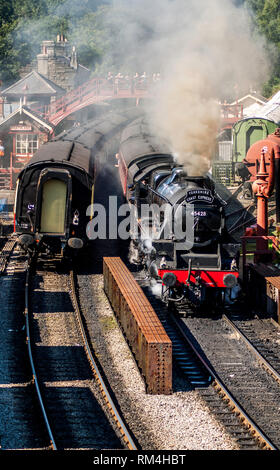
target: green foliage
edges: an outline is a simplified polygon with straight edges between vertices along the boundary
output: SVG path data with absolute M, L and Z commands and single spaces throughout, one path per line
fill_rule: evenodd
M 30 17 L 35 18 L 39 18 L 43 15 L 47 15 L 47 8 L 46 1 L 44 0 L 14 0 L 12 2 L 14 9 L 14 13 L 17 18 L 26 18 Z
M 106 16 L 114 0 L 0 0 L 0 78 L 6 86 L 18 79 L 20 68 L 26 65 L 36 58 L 43 40 L 55 40 L 58 34 L 64 34 L 70 43 L 77 47 L 78 61 L 98 74 L 109 70 L 117 72 L 122 65 L 123 47 L 128 49 L 134 45 L 127 44 L 125 33 L 122 29 L 123 13 L 127 17 L 128 13 L 127 9 L 122 11 L 120 2 L 118 15 L 112 16 Z M 266 50 L 273 64 L 269 79 L 264 85 L 263 94 L 268 97 L 280 88 L 280 0 L 232 0 L 237 7 L 244 5 L 252 15 L 254 21 L 255 29 L 266 37 L 270 46 Z M 141 31 L 141 35 L 153 35 L 153 30 Z M 125 65 L 129 68 L 129 63 Z
M 2 25 L 13 21 L 14 17 L 13 19 L 14 11 L 13 6 L 10 0 L 2 0 L 0 3 L 0 25 L 2 29 Z
M 64 34 L 71 43 L 77 47 L 79 60 L 83 65 L 92 68 L 101 60 L 106 42 L 103 26 L 103 15 L 111 0 L 1 0 L 0 5 L 0 78 L 6 86 L 18 79 L 20 68 L 28 64 L 35 59 L 40 50 L 42 40 L 55 40 L 58 34 Z
M 263 92 L 264 96 L 269 97 L 277 92 L 280 88 L 280 10 L 280 0 L 246 0 L 246 4 L 254 15 L 255 24 L 258 31 L 264 35 L 268 41 L 269 47 L 267 47 L 267 53 L 270 58 L 272 65 L 269 80 L 263 85 Z

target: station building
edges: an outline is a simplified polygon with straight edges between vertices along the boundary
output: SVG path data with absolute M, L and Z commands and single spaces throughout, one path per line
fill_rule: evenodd
M 12 189 L 18 173 L 21 169 L 29 160 L 40 146 L 49 139 L 49 134 L 52 129 L 51 124 L 44 120 L 33 111 L 26 106 L 21 106 L 0 123 L 0 144 L 3 150 L 0 154 L 0 188 L 5 188 Z
M 38 54 L 36 60 L 22 71 L 22 76 L 20 80 L 0 92 L 0 188 L 13 188 L 17 173 L 29 160 L 40 146 L 47 141 L 53 128 L 52 124 L 43 117 L 42 110 L 50 104 L 61 98 L 65 94 L 88 80 L 90 76 L 90 71 L 78 63 L 75 47 L 71 46 L 63 35 L 58 35 L 56 41 L 43 41 L 40 54 Z

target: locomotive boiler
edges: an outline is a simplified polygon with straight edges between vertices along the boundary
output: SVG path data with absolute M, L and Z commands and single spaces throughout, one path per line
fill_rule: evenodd
M 176 303 L 183 305 L 187 300 L 198 306 L 223 304 L 226 297 L 230 302 L 234 300 L 239 278 L 238 268 L 239 244 L 233 243 L 227 232 L 224 209 L 224 202 L 216 191 L 214 181 L 208 176 L 188 176 L 183 167 L 177 164 L 168 147 L 160 144 L 151 133 L 148 125 L 142 117 L 127 127 L 123 132 L 117 159 L 124 196 L 136 214 L 137 228 L 131 231 L 131 243 L 135 262 L 142 264 L 146 267 L 151 277 L 160 281 L 162 285 L 161 296 L 167 302 Z

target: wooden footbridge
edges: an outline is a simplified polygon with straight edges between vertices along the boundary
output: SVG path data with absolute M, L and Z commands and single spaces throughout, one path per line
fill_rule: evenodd
M 49 105 L 33 108 L 34 110 L 55 127 L 64 119 L 68 116 L 90 105 L 108 100 L 126 98 L 135 99 L 137 104 L 141 98 L 146 98 L 151 96 L 151 86 L 142 82 L 136 83 L 125 79 L 112 82 L 106 79 L 100 78 L 94 78 L 64 95 L 64 96 Z

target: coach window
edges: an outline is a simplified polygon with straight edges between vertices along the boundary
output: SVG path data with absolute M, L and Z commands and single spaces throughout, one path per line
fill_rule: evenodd
M 64 233 L 65 229 L 66 206 L 67 190 L 67 186 L 65 182 L 54 178 L 45 182 L 43 186 L 42 196 L 41 215 L 41 233 Z
M 17 134 L 16 137 L 16 154 L 19 155 L 30 154 L 34 154 L 35 152 L 38 148 L 38 135 L 30 134 Z

